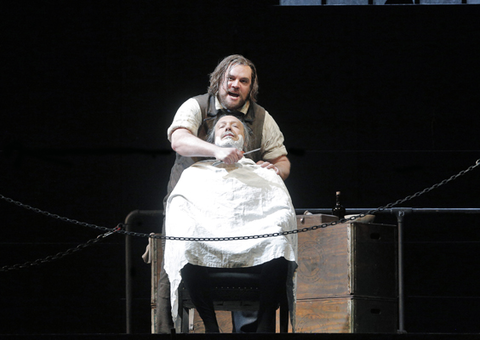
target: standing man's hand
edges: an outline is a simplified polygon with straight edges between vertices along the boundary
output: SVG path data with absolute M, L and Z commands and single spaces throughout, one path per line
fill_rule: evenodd
M 275 171 L 278 175 L 280 174 L 280 170 L 273 164 L 267 161 L 263 161 L 261 160 L 256 163 L 256 164 L 261 166 L 262 167 L 267 169 L 271 169 L 275 170 Z
M 226 147 L 218 147 L 218 148 L 215 152 L 215 158 L 222 161 L 226 164 L 233 164 L 238 162 L 243 156 L 243 151 L 240 150 L 236 148 Z
M 290 162 L 286 156 L 281 156 L 277 158 L 276 159 L 263 161 L 258 161 L 256 164 L 268 169 L 273 169 L 283 180 L 287 179 L 290 173 Z

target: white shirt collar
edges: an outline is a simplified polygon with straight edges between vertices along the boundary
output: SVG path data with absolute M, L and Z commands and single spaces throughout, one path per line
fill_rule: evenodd
M 243 113 L 243 114 L 247 114 L 249 108 L 250 102 L 251 101 L 247 100 L 243 107 L 239 110 L 237 110 Z M 217 110 L 220 109 L 225 109 L 218 99 L 217 95 L 216 97 L 215 95 L 215 107 Z

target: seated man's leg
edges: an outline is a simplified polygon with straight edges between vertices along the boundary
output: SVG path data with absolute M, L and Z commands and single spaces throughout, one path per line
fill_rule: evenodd
M 210 333 L 218 333 L 219 329 L 214 308 L 213 299 L 212 301 L 210 290 L 211 285 L 208 274 L 208 268 L 189 264 L 187 264 L 181 271 L 182 278 L 185 286 L 196 309 L 202 319 L 205 326 L 205 332 Z
M 232 311 L 232 333 L 251 333 L 256 332 L 257 328 L 258 311 Z
M 170 334 L 174 326 L 171 311 L 170 284 L 168 276 L 164 268 L 164 263 L 162 259 L 160 275 L 158 283 L 157 292 L 156 312 L 157 316 L 157 327 L 158 333 L 163 334 Z M 162 251 L 165 251 L 165 246 L 166 240 L 162 238 L 161 243 Z M 164 219 L 162 230 L 165 230 Z
M 236 271 L 241 272 L 256 273 L 260 275 L 260 294 L 261 298 L 259 311 L 236 311 L 232 312 L 233 328 L 233 332 L 237 333 L 260 332 L 275 332 L 276 310 L 279 304 L 279 299 L 284 297 L 286 293 L 286 282 L 288 274 L 288 261 L 281 257 L 258 266 L 242 268 L 228 269 L 228 271 Z
M 258 310 L 252 310 L 254 311 L 246 310 L 242 311 L 231 311 L 232 321 L 232 333 L 252 333 L 256 332 L 258 324 Z M 262 270 L 262 265 L 256 265 L 258 266 L 227 269 L 230 272 L 235 272 L 252 273 L 260 275 Z
M 276 310 L 281 299 L 283 299 L 286 293 L 286 284 L 288 269 L 288 262 L 284 257 L 272 260 L 261 265 L 262 268 L 260 280 L 260 306 L 258 314 L 258 323 L 257 332 L 264 332 L 275 333 L 275 328 Z
M 168 276 L 165 271 L 162 263 L 162 267 L 158 284 L 157 301 L 157 314 L 158 332 L 162 334 L 170 334 L 171 330 L 174 326 L 171 313 L 170 287 Z

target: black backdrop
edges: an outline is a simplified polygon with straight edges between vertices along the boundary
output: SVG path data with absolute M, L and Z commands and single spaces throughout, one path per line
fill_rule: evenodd
M 1 194 L 52 213 L 101 226 L 115 227 L 134 209 L 160 209 L 173 156 L 165 132 L 178 106 L 188 97 L 205 92 L 209 74 L 222 57 L 238 52 L 255 61 L 260 77 L 260 103 L 274 116 L 285 135 L 293 172 L 286 182 L 296 208 L 323 208 L 333 206 L 335 190 L 342 190 L 346 207 L 376 207 L 409 195 L 467 168 L 480 158 L 478 133 L 479 115 L 480 7 L 474 5 L 442 6 L 367 6 L 279 7 L 273 3 L 201 1 L 189 5 L 176 1 L 110 2 L 14 1 L 2 3 L 1 38 Z M 125 333 L 125 310 L 124 237 L 116 234 L 98 244 L 60 260 L 32 268 L 1 273 L 0 293 L 1 333 Z M 480 332 L 476 309 L 480 296 L 478 292 L 479 219 L 477 215 L 440 214 L 407 216 L 405 235 L 406 330 L 410 332 Z M 102 232 L 47 217 L 1 201 L 1 266 L 21 263 L 57 253 L 94 237 Z M 403 205 L 417 207 L 480 207 L 479 176 L 477 170 Z M 134 333 L 149 333 L 149 268 L 138 261 L 147 240 L 134 239 L 135 269 Z M 394 216 L 382 215 L 376 221 L 395 222 Z

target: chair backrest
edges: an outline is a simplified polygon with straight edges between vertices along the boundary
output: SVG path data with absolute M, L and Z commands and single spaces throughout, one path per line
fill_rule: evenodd
M 258 308 L 260 295 L 259 288 L 260 275 L 253 273 L 246 273 L 230 272 L 217 272 L 209 273 L 212 284 L 211 291 L 215 309 L 218 310 L 228 311 L 257 310 Z M 182 306 L 179 308 L 194 308 L 187 290 L 182 286 L 180 290 L 181 294 Z

